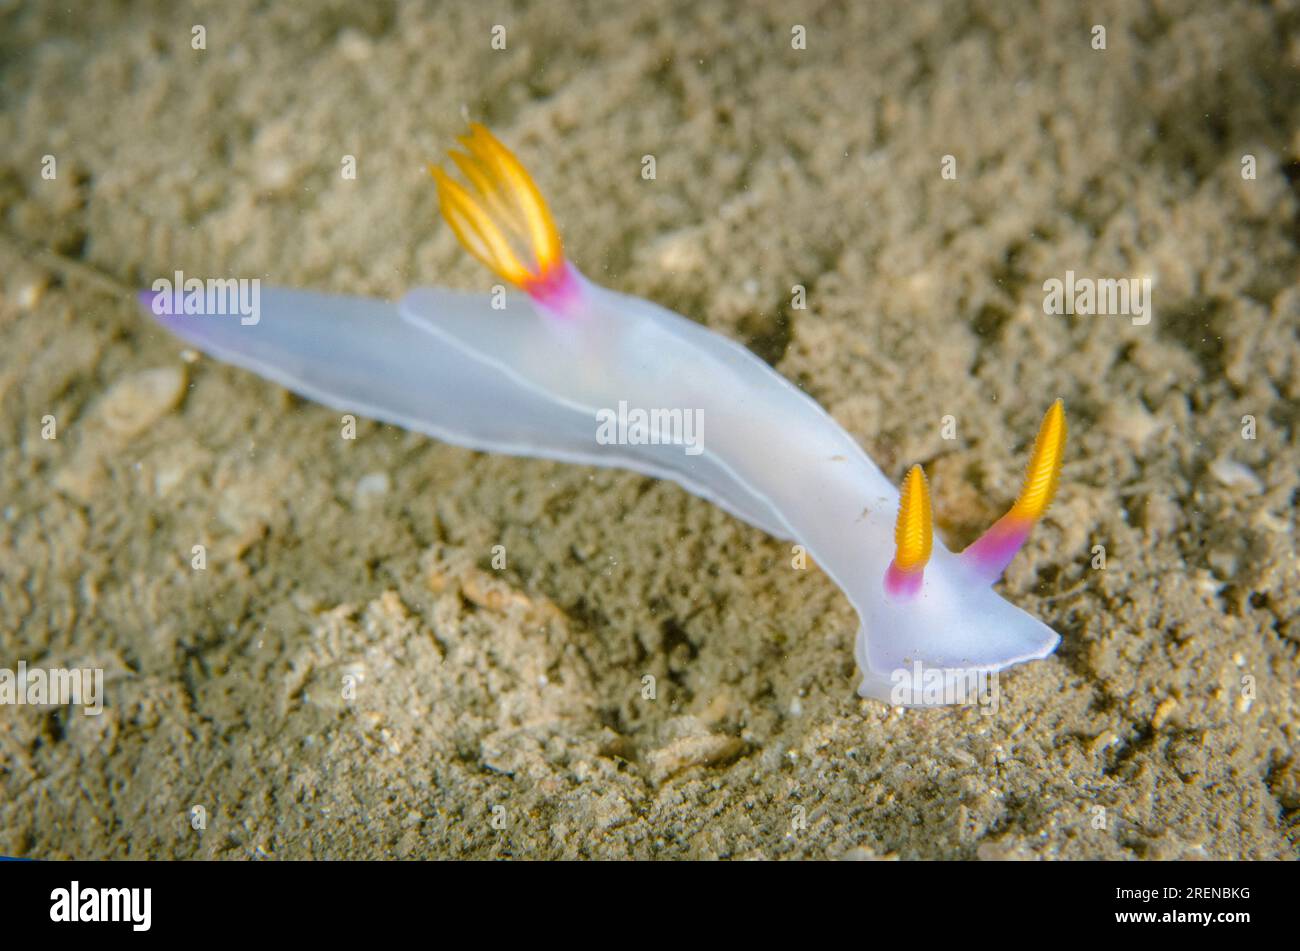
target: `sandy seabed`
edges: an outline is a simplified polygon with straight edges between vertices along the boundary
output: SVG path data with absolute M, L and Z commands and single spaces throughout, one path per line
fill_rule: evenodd
M 1009 3 L 235 3 L 0 3 L 0 663 L 103 668 L 105 711 L 0 707 L 0 854 L 40 857 L 419 857 L 1296 858 L 1300 765 L 1296 758 L 1300 601 L 1296 539 L 1300 294 L 1300 9 L 1295 2 Z M 247 373 L 189 354 L 138 310 L 127 292 L 178 271 L 385 297 L 423 283 L 482 289 L 492 280 L 441 223 L 424 163 L 444 155 L 468 118 L 486 122 L 535 173 L 577 266 L 601 284 L 655 300 L 747 345 L 823 404 L 894 479 L 919 460 L 931 474 L 939 532 L 952 547 L 970 542 L 1010 504 L 1041 411 L 1059 395 L 1070 410 L 1071 440 L 1057 501 L 1003 581 L 1004 593 L 1062 633 L 1057 654 L 1003 675 L 999 709 L 897 710 L 855 697 L 854 611 L 819 569 L 793 570 L 790 548 L 667 483 L 622 472 L 474 453 L 363 419 L 354 440 L 341 439 L 339 416 Z M 1045 315 L 1043 283 L 1066 275 L 1152 279 L 1152 319 Z

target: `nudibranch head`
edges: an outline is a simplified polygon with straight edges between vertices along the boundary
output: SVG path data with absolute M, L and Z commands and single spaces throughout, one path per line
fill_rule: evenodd
M 992 587 L 1050 503 L 1059 479 L 1066 438 L 1065 410 L 1059 399 L 1046 413 L 1032 451 L 1023 488 L 1013 507 L 982 537 L 958 556 L 934 541 L 929 494 L 922 469 L 914 465 L 902 482 L 895 533 L 895 556 L 885 570 L 883 597 L 855 601 L 863 620 L 855 653 L 863 676 L 858 693 L 900 705 L 972 702 L 960 690 L 997 684 L 988 676 L 1009 666 L 1049 655 L 1059 642 L 1059 636 L 1043 623 L 1001 597 Z
M 962 553 L 961 559 L 975 575 L 989 583 L 997 580 L 1023 544 L 1032 528 L 1045 512 L 1053 499 L 1058 483 L 1067 435 L 1067 427 L 1062 399 L 1058 399 L 1048 410 L 1041 424 L 1028 465 L 1022 490 L 1012 508 L 982 536 Z
M 888 595 L 898 600 L 913 598 L 920 590 L 924 568 L 930 558 L 933 544 L 933 528 L 932 509 L 928 487 L 922 467 L 915 464 L 904 479 L 901 490 L 899 508 L 895 531 L 896 554 L 886 573 L 885 588 Z
M 541 193 L 520 161 L 481 124 L 471 123 L 468 134 L 457 138 L 466 152 L 450 152 L 450 157 L 468 183 L 468 188 L 447 175 L 440 167 L 428 166 L 437 186 L 441 212 L 464 248 L 503 279 L 520 288 L 541 302 L 558 303 L 577 288 L 574 277 L 564 258 L 560 236 Z

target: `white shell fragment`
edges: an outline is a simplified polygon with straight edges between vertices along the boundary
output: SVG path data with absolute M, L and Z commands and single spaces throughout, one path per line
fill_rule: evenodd
M 1258 494 L 1264 490 L 1264 486 L 1251 469 L 1239 462 L 1221 456 L 1211 464 L 1210 471 L 1220 483 L 1228 487 L 1237 489 L 1250 494 Z

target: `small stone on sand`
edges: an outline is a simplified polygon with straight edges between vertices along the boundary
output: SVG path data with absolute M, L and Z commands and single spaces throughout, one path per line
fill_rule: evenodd
M 98 405 L 98 414 L 104 426 L 116 435 L 130 437 L 139 434 L 174 408 L 183 394 L 185 383 L 184 373 L 173 367 L 161 367 L 139 372 L 117 381 Z

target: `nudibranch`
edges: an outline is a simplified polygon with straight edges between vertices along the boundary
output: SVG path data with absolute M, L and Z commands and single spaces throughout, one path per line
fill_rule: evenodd
M 422 287 L 393 302 L 277 288 L 261 290 L 259 319 L 249 321 L 217 316 L 171 315 L 155 290 L 141 299 L 170 331 L 212 356 L 256 372 L 310 399 L 473 449 L 621 468 L 670 480 L 774 537 L 801 545 L 849 598 L 860 619 L 855 651 L 862 695 L 905 706 L 964 701 L 929 689 L 937 672 L 951 686 L 953 674 L 983 676 L 1052 653 L 1060 639 L 1048 626 L 996 594 L 992 587 L 1049 505 L 1058 481 L 1066 438 L 1065 412 L 1059 399 L 1047 412 L 1033 447 L 1023 489 L 1009 512 L 963 552 L 953 554 L 934 536 L 929 487 L 919 465 L 908 471 L 899 490 L 821 406 L 746 348 L 654 303 L 597 286 L 567 261 L 554 220 L 537 186 L 517 158 L 481 125 L 472 125 L 452 159 L 464 183 L 432 167 L 442 214 L 464 247 L 518 293 L 499 286 L 485 294 Z M 679 438 L 683 419 L 695 422 L 695 452 Z

